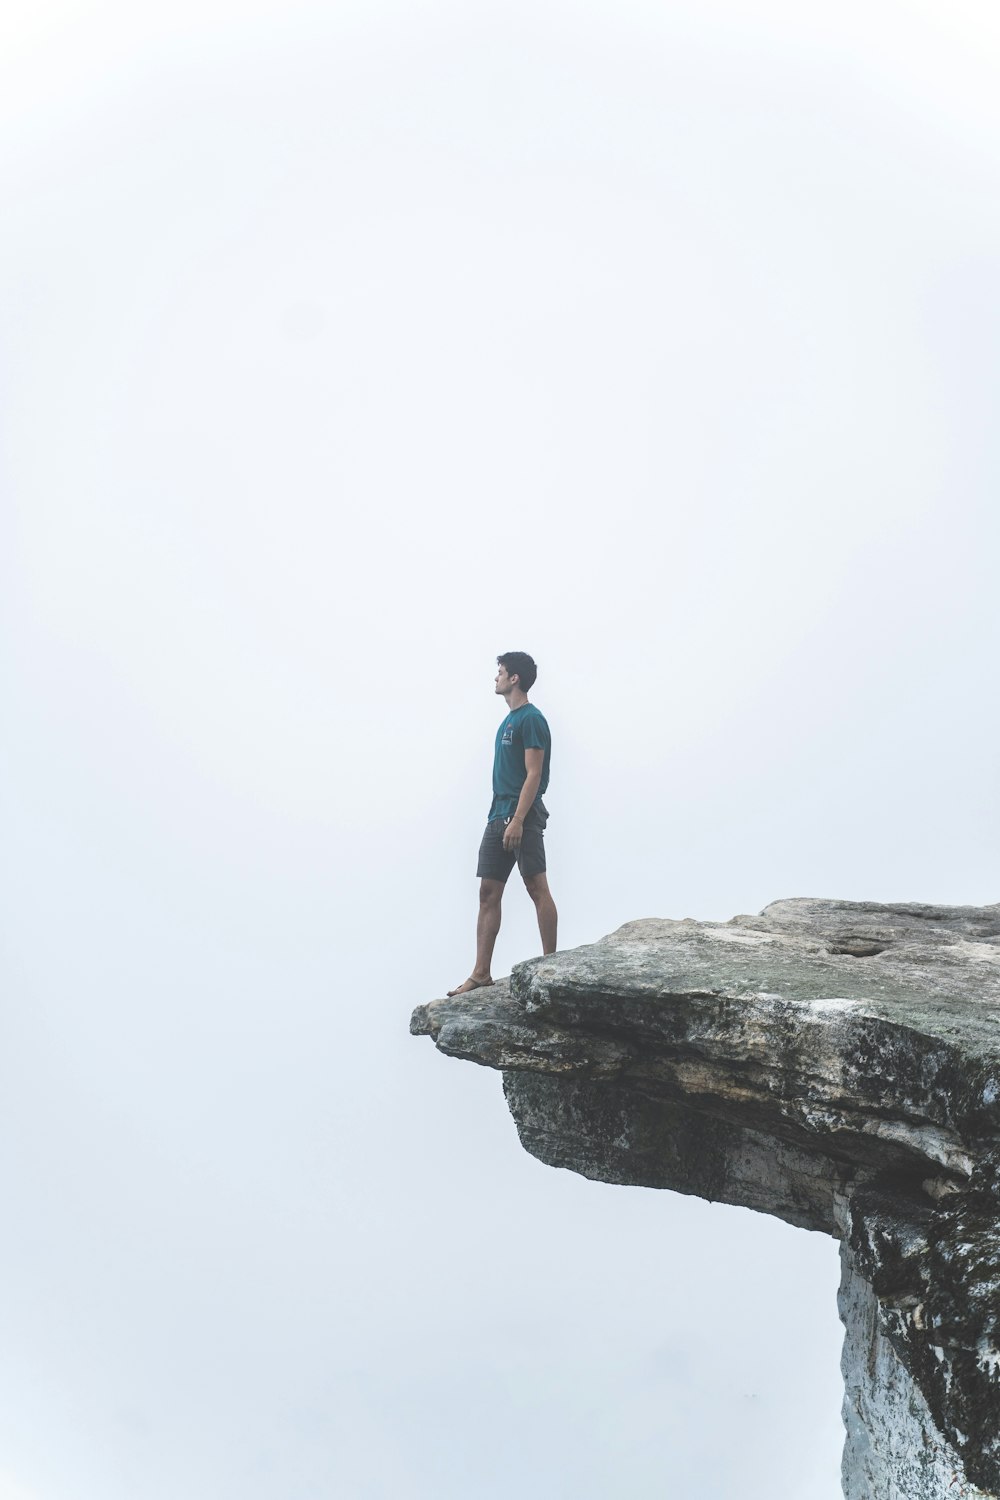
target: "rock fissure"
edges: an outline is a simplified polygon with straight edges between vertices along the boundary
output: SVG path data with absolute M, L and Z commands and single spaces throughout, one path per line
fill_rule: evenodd
M 441 1052 L 503 1071 L 506 1100 L 525 1148 L 544 1162 L 608 1182 L 667 1188 L 761 1211 L 841 1239 L 843 1270 L 839 1301 L 845 1324 L 845 1495 L 851 1500 L 941 1500 L 945 1496 L 996 1497 L 1000 1481 L 1000 905 L 978 909 L 800 900 L 776 902 L 759 915 L 718 923 L 648 919 L 628 924 L 601 942 L 515 966 L 510 982 L 416 1008 L 410 1029 L 432 1036 Z

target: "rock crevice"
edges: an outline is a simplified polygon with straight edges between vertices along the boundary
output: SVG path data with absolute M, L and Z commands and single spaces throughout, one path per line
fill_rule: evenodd
M 441 1052 L 503 1071 L 506 1097 L 524 1147 L 541 1160 L 603 1181 L 666 1188 L 761 1211 L 841 1239 L 845 1269 L 840 1303 L 845 1322 L 845 1495 L 871 1500 L 1000 1494 L 1000 905 L 978 908 L 791 900 L 725 923 L 649 919 L 630 923 L 600 942 L 516 966 L 508 982 L 416 1008 L 410 1030 L 432 1036 Z

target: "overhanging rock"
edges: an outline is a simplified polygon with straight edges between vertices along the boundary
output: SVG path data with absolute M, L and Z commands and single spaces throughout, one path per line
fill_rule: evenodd
M 541 1160 L 602 1181 L 666 1188 L 755 1209 L 841 1238 L 844 1268 L 840 1307 L 846 1325 L 844 1493 L 852 1500 L 939 1500 L 1000 1495 L 1000 905 L 977 908 L 790 900 L 723 924 L 653 919 L 631 922 L 601 942 L 517 965 L 508 982 L 416 1008 L 410 1030 L 432 1036 L 441 1052 L 503 1070 L 506 1096 L 524 1147 Z

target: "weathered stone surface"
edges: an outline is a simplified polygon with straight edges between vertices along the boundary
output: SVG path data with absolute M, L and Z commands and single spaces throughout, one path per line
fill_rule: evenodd
M 753 1208 L 842 1238 L 845 1257 L 845 1493 L 853 1500 L 943 1500 L 944 1495 L 995 1496 L 1000 1490 L 1000 906 L 965 908 L 794 900 L 722 924 L 652 919 L 629 923 L 601 942 L 516 966 L 509 982 L 417 1008 L 410 1027 L 448 1054 L 504 1070 L 507 1099 L 525 1148 L 544 1161 L 600 1180 L 668 1188 Z
M 930 1497 L 959 1497 L 963 1500 L 990 1500 L 990 1494 L 963 1479 L 963 1463 L 952 1445 L 940 1434 L 920 1390 L 886 1336 L 883 1311 L 873 1289 L 856 1268 L 849 1246 L 841 1245 L 842 1278 L 838 1301 L 845 1332 L 842 1365 L 845 1386 L 843 1412 L 846 1435 L 842 1471 L 845 1500 L 926 1500 Z

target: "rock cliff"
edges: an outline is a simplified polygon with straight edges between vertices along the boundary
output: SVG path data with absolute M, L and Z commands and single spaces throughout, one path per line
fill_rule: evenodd
M 630 923 L 598 943 L 523 963 L 494 987 L 416 1008 L 410 1030 L 432 1036 L 441 1052 L 503 1070 L 506 1098 L 525 1148 L 544 1162 L 608 1182 L 667 1188 L 761 1211 L 841 1239 L 843 1266 L 840 1306 L 845 1325 L 844 1490 L 848 1500 L 939 1500 L 1000 1495 L 1000 905 L 977 908 L 790 900 L 726 923 L 649 919 Z

